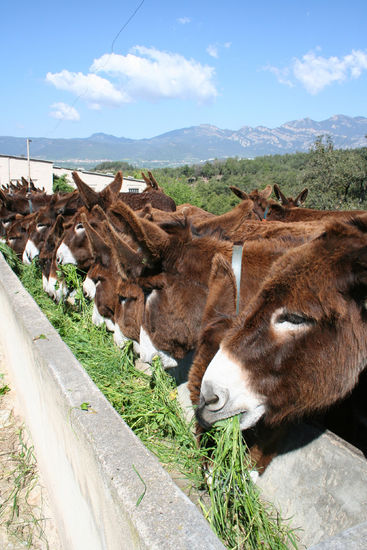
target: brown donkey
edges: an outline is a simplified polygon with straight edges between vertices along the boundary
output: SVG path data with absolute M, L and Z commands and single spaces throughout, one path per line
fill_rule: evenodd
M 218 420 L 239 414 L 242 429 L 254 428 L 261 423 L 273 434 L 285 423 L 327 408 L 347 396 L 355 386 L 367 363 L 367 214 L 347 222 L 331 221 L 324 232 L 314 240 L 288 251 L 274 263 L 256 295 L 235 319 L 230 319 L 222 339 L 217 335 L 212 339 L 219 350 L 210 361 L 210 351 L 206 369 L 204 359 L 201 368 L 205 373 L 202 378 L 197 418 L 204 427 L 208 427 Z M 263 467 L 271 457 L 271 452 L 267 452 L 267 458 L 261 457 Z M 225 279 L 231 286 L 231 278 Z M 199 380 L 193 379 L 196 387 Z

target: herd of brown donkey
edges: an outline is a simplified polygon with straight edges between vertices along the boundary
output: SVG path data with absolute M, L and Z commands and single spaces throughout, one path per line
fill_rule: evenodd
M 72 263 L 85 273 L 84 292 L 94 302 L 93 323 L 107 325 L 117 346 L 123 346 L 127 340 L 133 340 L 135 350 L 146 363 L 159 354 L 163 365 L 181 381 L 187 376 L 191 399 L 196 411 L 198 435 L 219 420 L 237 415 L 254 462 L 260 474 L 278 451 L 286 429 L 301 418 L 319 418 L 320 412 L 337 419 L 341 433 L 353 443 L 362 438 L 360 448 L 366 453 L 366 439 L 360 437 L 360 427 L 367 419 L 362 406 L 365 400 L 361 386 L 367 361 L 367 211 L 320 211 L 301 207 L 307 196 L 307 188 L 294 199 L 285 197 L 277 185 L 273 186 L 277 200 L 271 200 L 272 186 L 246 193 L 235 187 L 230 188 L 242 201 L 230 212 L 217 216 L 189 204 L 178 205 L 161 190 L 151 172 L 143 175 L 148 187 L 141 193 L 121 193 L 122 172 L 102 192 L 94 192 L 74 171 L 73 176 L 77 189 L 70 193 L 48 195 L 26 180 L 3 188 L 0 192 L 2 237 L 26 264 L 38 256 L 45 290 L 55 300 L 65 299 L 69 290 L 57 280 L 58 265 Z

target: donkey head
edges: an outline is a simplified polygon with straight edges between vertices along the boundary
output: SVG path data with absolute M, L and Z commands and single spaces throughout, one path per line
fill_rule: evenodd
M 241 413 L 241 427 L 245 429 L 255 425 L 262 416 L 267 424 L 275 424 L 325 408 L 346 396 L 354 387 L 367 362 L 367 216 L 361 217 L 349 223 L 332 222 L 324 233 L 312 241 L 289 251 L 276 262 L 249 306 L 234 322 L 223 338 L 218 352 L 209 365 L 203 378 L 198 416 L 205 425 L 210 425 L 219 419 Z

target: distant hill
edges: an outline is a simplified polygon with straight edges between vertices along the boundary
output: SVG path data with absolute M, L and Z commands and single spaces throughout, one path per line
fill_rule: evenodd
M 31 138 L 31 157 L 50 160 L 62 165 L 93 166 L 103 161 L 126 161 L 133 165 L 157 167 L 199 163 L 210 159 L 232 157 L 249 158 L 262 155 L 307 152 L 318 135 L 330 135 L 336 148 L 354 148 L 367 146 L 367 118 L 336 115 L 319 123 L 308 118 L 288 122 L 275 129 L 259 126 L 254 128 L 245 126 L 236 131 L 219 128 L 206 124 L 176 130 L 148 139 L 136 140 L 99 133 L 94 134 L 88 138 L 61 139 L 39 138 Z M 26 155 L 26 138 L 19 138 L 3 136 L 0 140 L 0 154 L 18 156 Z

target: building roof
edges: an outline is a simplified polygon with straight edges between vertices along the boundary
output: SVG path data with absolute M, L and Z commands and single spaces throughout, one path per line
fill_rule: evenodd
M 25 156 L 20 156 L 8 155 L 0 154 L 0 157 L 5 158 L 9 158 L 19 160 L 23 160 L 27 161 L 28 160 L 27 157 Z M 53 161 L 44 160 L 31 158 L 29 160 L 35 162 L 40 162 L 44 163 L 53 164 Z

